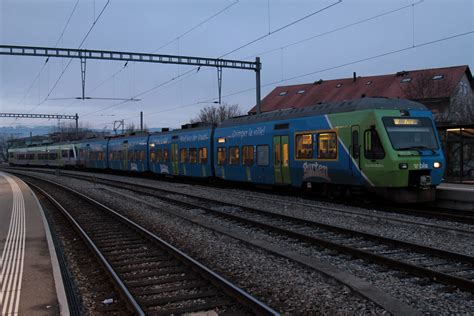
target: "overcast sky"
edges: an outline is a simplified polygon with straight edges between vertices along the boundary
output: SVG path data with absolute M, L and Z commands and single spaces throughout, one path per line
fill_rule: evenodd
M 81 48 L 88 49 L 148 52 L 218 58 L 258 38 L 263 38 L 224 57 L 230 59 L 254 60 L 259 55 L 262 63 L 262 98 L 276 86 L 350 77 L 354 71 L 360 76 L 385 74 L 405 70 L 465 65 L 474 70 L 473 0 L 429 0 L 423 1 L 385 0 L 346 0 L 342 1 L 304 0 L 162 0 L 158 1 L 92 0 L 0 0 L 0 44 L 76 48 L 85 40 Z M 53 100 L 64 98 L 74 98 L 81 95 L 80 63 L 78 59 L 51 58 L 46 64 L 44 57 L 0 56 L 0 112 L 62 114 L 79 114 L 80 122 L 95 128 L 111 127 L 114 120 L 125 119 L 126 123 L 139 123 L 139 112 L 143 111 L 147 127 L 177 127 L 193 118 L 203 107 L 212 105 L 218 96 L 216 68 L 202 68 L 198 71 L 192 66 L 184 66 L 130 62 L 125 68 L 125 62 L 92 60 L 87 60 L 86 95 L 90 97 L 111 98 L 138 98 L 142 101 L 126 102 L 115 100 Z M 255 73 L 251 71 L 224 69 L 222 91 L 224 103 L 237 104 L 246 112 L 255 104 Z M 0 126 L 58 124 L 52 121 L 0 119 Z M 447 38 L 469 32 L 462 36 Z

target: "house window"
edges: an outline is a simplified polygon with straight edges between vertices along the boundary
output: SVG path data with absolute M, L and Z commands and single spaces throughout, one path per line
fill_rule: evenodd
M 297 94 L 301 94 L 305 93 L 305 90 L 303 89 L 300 90 L 299 91 L 298 89 Z
M 229 150 L 229 164 L 232 165 L 239 165 L 240 163 L 240 152 L 239 147 L 230 147 Z
M 370 80 L 366 82 L 366 85 L 371 85 L 372 83 L 372 81 Z
M 336 86 L 336 88 L 338 88 L 342 87 L 343 84 L 342 83 L 338 83 Z
M 202 164 L 207 164 L 208 155 L 207 148 L 205 147 L 201 147 L 203 148 L 199 148 L 199 153 L 198 151 L 199 159 L 199 163 Z
M 190 148 L 189 151 L 189 163 L 191 163 L 196 164 L 197 162 L 197 149 L 195 148 Z
M 431 78 L 434 80 L 440 80 L 444 78 L 444 75 L 440 74 L 436 75 Z
M 225 165 L 226 161 L 226 148 L 224 147 L 219 147 L 217 148 L 218 156 L 217 154 L 218 161 L 217 159 L 218 165 Z
M 288 92 L 287 91 L 283 91 L 278 94 L 280 96 L 284 96 L 288 94 Z
M 327 133 L 322 133 L 318 134 L 318 158 L 321 159 L 336 159 L 337 157 L 337 136 L 335 132 L 329 132 Z
M 253 165 L 254 161 L 254 150 L 253 146 L 244 146 L 242 147 L 243 155 L 243 165 L 247 165 L 248 166 Z
M 313 143 L 312 134 L 298 134 L 295 136 L 296 152 L 296 159 L 309 159 L 313 158 Z
M 408 77 L 406 78 L 404 78 L 399 82 L 403 83 L 407 83 L 411 82 L 412 78 Z
M 269 146 L 267 145 L 258 145 L 257 148 L 257 165 L 262 166 L 268 166 L 269 164 Z

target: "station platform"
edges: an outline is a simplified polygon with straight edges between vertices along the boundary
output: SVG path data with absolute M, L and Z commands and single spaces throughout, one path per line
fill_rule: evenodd
M 0 264 L 0 309 L 1 315 L 68 315 L 69 311 L 58 262 L 47 222 L 42 209 L 35 195 L 26 184 L 15 176 L 0 171 L 0 249 L 1 253 Z
M 474 211 L 474 184 L 441 183 L 437 188 L 435 205 L 441 207 L 445 208 L 461 210 Z

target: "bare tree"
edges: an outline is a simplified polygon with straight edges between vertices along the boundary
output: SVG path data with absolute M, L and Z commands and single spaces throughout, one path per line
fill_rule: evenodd
M 460 108 L 458 104 L 453 101 L 456 83 L 453 78 L 448 75 L 444 75 L 444 77 L 434 81 L 434 74 L 430 73 L 423 73 L 421 74 L 415 74 L 411 77 L 411 81 L 406 83 L 402 84 L 402 90 L 407 98 L 416 101 L 420 102 L 428 106 L 432 110 L 436 122 L 449 123 L 454 123 L 459 120 L 455 117 L 459 116 Z
M 245 113 L 239 108 L 238 104 L 229 105 L 229 104 L 224 103 L 217 106 L 208 106 L 200 110 L 200 112 L 195 118 L 191 119 L 191 123 L 202 122 L 206 123 L 215 124 L 215 125 L 219 124 L 226 119 L 237 116 L 243 115 Z
M 52 135 L 51 137 L 53 141 L 69 141 L 81 139 L 88 137 L 97 136 L 102 136 L 102 133 L 96 132 L 92 129 L 91 129 L 89 124 L 79 123 L 77 130 L 76 127 L 75 122 L 69 122 L 67 123 L 61 124 L 52 128 L 51 131 Z

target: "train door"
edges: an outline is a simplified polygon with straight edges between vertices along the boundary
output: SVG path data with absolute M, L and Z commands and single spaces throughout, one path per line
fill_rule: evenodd
M 351 128 L 351 137 L 350 154 L 352 158 L 352 161 L 350 161 L 350 167 L 352 174 L 353 178 L 359 178 L 360 176 L 360 142 L 360 126 L 358 125 L 352 125 Z
M 172 145 L 171 143 L 171 152 L 172 168 L 174 176 L 179 174 L 179 169 L 178 160 L 179 158 L 178 145 L 177 143 L 173 143 Z
M 274 166 L 275 180 L 275 184 L 290 184 L 291 182 L 289 164 L 289 137 L 286 135 L 282 136 L 274 136 L 273 139 Z
M 127 171 L 128 169 L 128 162 L 129 164 L 128 155 L 128 140 L 124 140 L 122 146 L 122 158 L 121 156 L 122 162 L 122 170 Z

